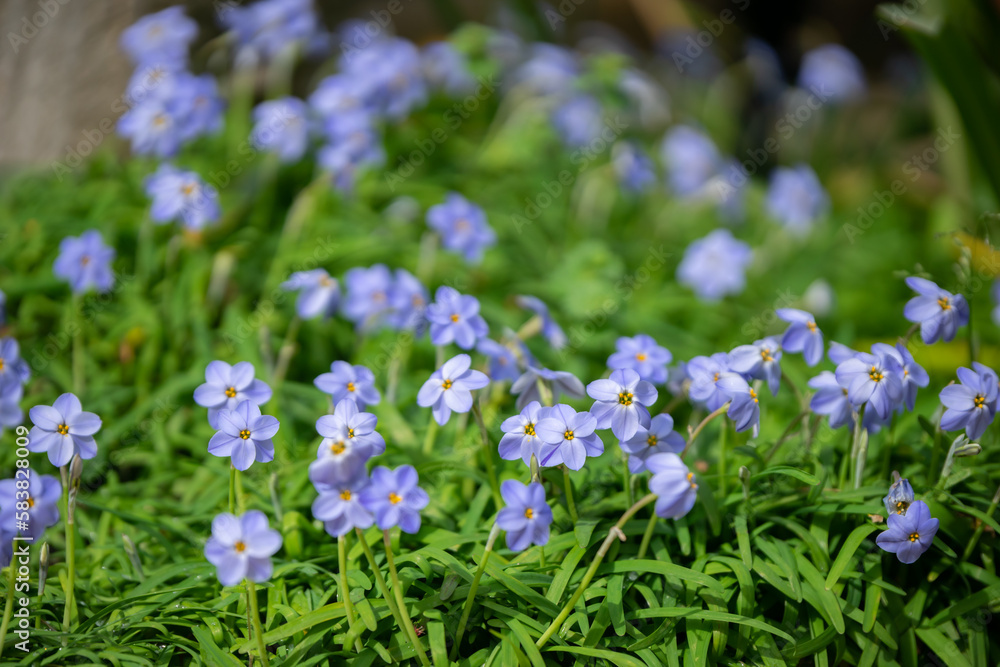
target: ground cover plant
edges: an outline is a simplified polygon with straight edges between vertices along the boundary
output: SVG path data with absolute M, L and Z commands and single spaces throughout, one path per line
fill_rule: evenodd
M 991 247 L 1000 182 L 989 110 L 996 110 L 996 64 L 985 50 L 993 14 L 917 15 L 907 6 L 881 8 L 873 23 L 906 34 L 927 65 L 915 92 L 869 81 L 849 51 L 831 43 L 809 52 L 791 81 L 760 42 L 728 68 L 681 40 L 659 58 L 638 58 L 606 45 L 558 46 L 482 25 L 463 25 L 445 41 L 416 47 L 375 18 L 325 29 L 308 1 L 262 0 L 220 11 L 223 32 L 208 39 L 179 7 L 146 16 L 121 35 L 122 52 L 135 64 L 116 141 L 83 160 L 9 177 L 0 193 L 0 463 L 0 537 L 4 599 L 0 660 L 10 665 L 797 665 L 992 665 L 1000 661 L 994 615 L 1000 603 L 996 562 L 1000 481 L 997 431 L 1000 255 Z

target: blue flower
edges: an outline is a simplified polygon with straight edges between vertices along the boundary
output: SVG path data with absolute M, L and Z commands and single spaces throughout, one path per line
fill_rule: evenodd
M 371 108 L 384 117 L 396 121 L 402 120 L 413 110 L 426 103 L 428 95 L 426 83 L 421 68 L 420 53 L 413 43 L 405 39 L 392 37 L 374 41 L 365 48 L 345 51 L 340 60 L 341 71 L 364 81 L 368 91 L 366 98 Z
M 501 485 L 501 494 L 506 506 L 498 512 L 496 522 L 500 529 L 506 531 L 506 543 L 509 550 L 522 551 L 532 545 L 544 546 L 549 540 L 550 528 L 553 518 L 552 512 L 545 499 L 544 487 L 538 481 L 526 485 L 516 480 L 505 480 Z
M 635 475 L 646 469 L 646 462 L 649 457 L 658 453 L 669 452 L 679 454 L 685 449 L 685 442 L 682 436 L 673 430 L 673 418 L 668 414 L 662 413 L 652 417 L 651 422 L 648 428 L 639 428 L 633 437 L 620 443 L 621 448 L 629 454 L 628 463 L 630 472 Z
M 714 353 L 711 357 L 697 356 L 688 361 L 685 367 L 691 382 L 688 392 L 692 400 L 703 403 L 709 411 L 714 411 L 730 400 L 728 393 L 720 389 L 717 383 L 721 375 L 729 371 L 729 359 L 727 353 Z
M 272 391 L 266 383 L 254 377 L 256 371 L 250 362 L 240 362 L 232 366 L 225 362 L 216 360 L 208 364 L 205 374 L 206 382 L 195 389 L 194 399 L 197 404 L 208 409 L 208 421 L 213 428 L 219 429 L 218 415 L 221 410 L 233 410 L 243 401 L 248 400 L 259 406 L 271 399 Z
M 835 341 L 831 341 L 827 354 L 827 355 L 831 362 L 838 365 L 858 354 L 858 351 L 855 350 Z
M 644 334 L 640 334 L 631 338 L 627 337 L 619 337 L 616 342 L 616 352 L 609 356 L 607 363 L 609 369 L 629 368 L 637 372 L 642 380 L 655 384 L 663 384 L 667 382 L 668 376 L 667 366 L 672 360 L 672 354 L 665 348 L 657 344 L 652 337 Z
M 878 343 L 872 346 L 872 354 L 859 352 L 852 358 L 845 360 L 837 366 L 836 377 L 839 384 L 848 389 L 848 398 L 856 407 L 867 403 L 870 410 L 874 410 L 881 419 L 886 420 L 903 398 L 902 381 L 903 369 L 896 356 L 895 349 L 887 345 Z
M 611 428 L 613 434 L 621 441 L 628 440 L 634 436 L 639 428 L 648 428 L 650 424 L 650 417 L 648 407 L 657 400 L 657 391 L 651 383 L 640 379 L 639 374 L 631 369 L 620 369 L 612 372 L 609 378 L 593 381 L 587 387 L 587 394 L 596 400 L 590 411 L 597 420 L 597 429 Z
M 403 465 L 393 470 L 383 466 L 376 467 L 372 472 L 370 484 L 359 492 L 361 502 L 366 509 L 374 514 L 376 523 L 381 530 L 387 530 L 398 525 L 402 531 L 411 534 L 419 531 L 421 523 L 420 511 L 429 504 L 428 494 L 418 486 L 418 474 L 412 465 Z
M 212 523 L 212 536 L 206 543 L 204 552 L 207 560 L 217 568 L 217 576 L 222 586 L 234 586 L 246 579 L 260 584 L 270 579 L 273 569 L 271 557 L 280 550 L 283 541 L 280 533 L 270 528 L 265 514 L 258 510 L 251 510 L 239 517 L 228 513 L 217 514 Z
M 153 199 L 150 216 L 154 222 L 163 223 L 181 220 L 188 229 L 198 230 L 218 220 L 221 214 L 216 188 L 205 183 L 197 173 L 190 171 L 184 171 L 167 164 L 162 164 L 157 171 L 145 180 L 145 193 Z
M 308 107 L 302 100 L 294 97 L 285 97 L 280 99 L 262 102 L 253 111 L 254 126 L 251 132 L 250 141 L 254 148 L 275 153 L 283 163 L 297 162 L 304 155 L 309 146 L 309 136 Z
M 366 111 L 366 96 L 368 92 L 363 79 L 343 73 L 339 73 L 328 76 L 321 80 L 316 89 L 310 96 L 308 100 L 309 106 L 322 118 L 337 117 L 342 114 Z
M 702 299 L 714 301 L 731 294 L 739 294 L 744 290 L 746 282 L 745 272 L 753 257 L 752 250 L 748 245 L 733 238 L 732 234 L 727 229 L 717 229 L 701 239 L 692 242 L 685 251 L 683 258 L 677 269 L 677 281 L 690 287 Z
M 314 9 L 312 0 L 260 0 L 245 7 L 227 6 L 224 12 L 220 12 L 220 22 L 227 28 L 235 32 L 242 50 L 246 53 L 254 53 L 258 58 L 269 60 L 296 45 L 314 49 L 321 38 L 321 26 L 319 18 Z
M 469 263 L 479 263 L 486 248 L 496 244 L 496 234 L 489 225 L 482 209 L 459 194 L 453 192 L 448 194 L 445 202 L 434 206 L 429 209 L 426 216 L 427 224 L 440 235 L 445 248 L 460 253 Z
M 652 474 L 649 484 L 650 491 L 658 496 L 654 508 L 655 513 L 662 518 L 679 519 L 689 513 L 697 498 L 697 485 L 693 475 L 677 454 L 670 452 L 653 454 L 646 461 L 646 465 Z
M 538 401 L 531 401 L 521 410 L 520 414 L 506 419 L 501 423 L 501 429 L 504 433 L 498 445 L 500 457 L 505 460 L 516 460 L 520 459 L 529 466 L 532 454 L 540 463 L 543 443 L 539 437 L 536 429 L 539 421 L 547 415 L 551 408 L 542 407 Z
M 834 44 L 827 44 L 813 49 L 805 54 L 801 62 L 798 77 L 798 86 L 835 102 L 849 102 L 862 98 L 866 91 L 864 71 L 860 62 L 852 52 L 840 45 Z
M 470 369 L 471 361 L 469 355 L 459 354 L 444 363 L 441 368 L 435 371 L 419 390 L 417 401 L 419 406 L 432 408 L 434 418 L 440 426 L 446 424 L 452 411 L 463 413 L 470 411 L 473 403 L 471 391 L 485 387 L 489 384 L 489 378 L 482 372 Z
M 222 127 L 225 105 L 219 94 L 215 78 L 207 74 L 196 76 L 185 72 L 177 76 L 173 102 L 178 114 L 178 129 L 181 140 L 186 142 L 197 137 L 214 133 Z
M 541 401 L 541 391 L 538 383 L 543 383 L 549 391 L 553 401 L 557 400 L 562 393 L 572 398 L 582 398 L 585 394 L 584 384 L 570 372 L 549 370 L 528 365 L 525 371 L 511 386 L 510 393 L 517 396 L 516 407 L 521 411 L 530 401 Z
M 289 291 L 300 291 L 296 304 L 296 312 L 300 318 L 309 319 L 320 317 L 327 318 L 332 316 L 336 311 L 339 302 L 340 294 L 338 282 L 324 269 L 317 268 L 312 270 L 296 272 L 290 275 L 288 280 L 281 284 L 282 289 Z
M 893 482 L 889 489 L 888 493 L 883 499 L 883 503 L 889 515 L 898 514 L 905 514 L 910 506 L 914 501 L 915 494 L 908 480 L 903 478 Z
M 564 332 L 551 316 L 548 306 L 542 301 L 536 297 L 527 295 L 519 295 L 515 297 L 515 303 L 520 307 L 533 311 L 541 319 L 542 325 L 542 333 L 553 348 L 557 350 L 565 346 L 567 339 Z
M 315 386 L 322 391 L 331 395 L 332 404 L 336 405 L 345 399 L 350 399 L 356 404 L 359 410 L 364 410 L 367 405 L 374 405 L 380 402 L 380 394 L 375 387 L 375 380 L 374 373 L 366 367 L 361 365 L 352 365 L 347 362 L 339 360 L 332 363 L 330 372 L 319 375 L 314 381 Z
M 888 529 L 879 534 L 876 539 L 876 544 L 884 551 L 896 554 L 899 561 L 905 564 L 913 563 L 929 548 L 939 527 L 939 520 L 931 517 L 927 504 L 919 500 L 912 503 L 905 514 L 893 513 L 889 515 L 887 521 Z
M 404 269 L 396 269 L 388 296 L 389 310 L 386 316 L 387 321 L 390 326 L 399 330 L 413 330 L 421 337 L 426 327 L 426 309 L 428 302 L 428 293 L 426 287 L 414 276 Z
M 374 117 L 366 110 L 356 110 L 329 115 L 324 121 L 322 127 L 326 142 L 317 152 L 317 161 L 323 169 L 331 173 L 334 185 L 341 193 L 348 194 L 353 192 L 358 175 L 363 169 L 383 164 L 385 160 L 385 153 L 382 143 L 382 138 L 374 125 Z
M 917 277 L 907 277 L 906 284 L 920 295 L 907 302 L 904 309 L 904 316 L 908 321 L 920 324 L 921 338 L 925 344 L 932 344 L 938 340 L 949 342 L 955 337 L 958 328 L 969 323 L 969 307 L 963 295 L 956 295 L 940 288 L 932 281 Z
M 903 368 L 902 384 L 903 390 L 903 403 L 908 411 L 914 411 L 916 396 L 918 388 L 929 386 L 929 376 L 923 367 L 916 363 L 905 344 L 898 342 L 895 347 L 897 360 Z
M 824 351 L 823 336 L 812 315 L 806 311 L 789 308 L 782 308 L 775 311 L 779 318 L 791 324 L 781 338 L 781 347 L 785 352 L 801 352 L 804 359 L 809 366 L 814 366 L 822 360 Z
M 1000 278 L 995 278 L 991 287 L 991 296 L 994 306 L 991 312 L 991 318 L 994 324 L 1000 327 Z M 3 320 L 2 313 L 2 293 L 0 293 L 0 324 Z
M 612 151 L 612 165 L 622 187 L 629 191 L 637 193 L 647 191 L 656 181 L 656 171 L 652 160 L 636 143 L 626 140 L 616 142 Z
M 532 46 L 532 56 L 517 68 L 511 76 L 511 80 L 518 86 L 535 95 L 552 95 L 569 92 L 580 72 L 580 65 L 574 52 L 564 47 L 546 43 L 537 43 Z
M 713 141 L 706 135 L 692 127 L 680 125 L 673 128 L 665 135 L 661 147 L 662 160 L 667 170 L 667 177 L 671 189 L 682 198 L 691 198 L 703 195 L 705 187 L 720 170 L 722 166 L 722 159 Z
M 168 63 L 187 64 L 189 44 L 196 38 L 198 31 L 197 23 L 186 15 L 183 6 L 173 6 L 161 11 L 144 16 L 123 31 L 120 38 L 120 44 L 122 48 L 136 65 Z
M 729 372 L 722 374 L 716 384 L 721 391 L 727 394 L 731 402 L 726 415 L 734 421 L 736 431 L 741 432 L 752 428 L 755 437 L 759 427 L 760 415 L 759 400 L 756 392 L 740 374 Z
M 0 395 L 27 382 L 30 376 L 30 368 L 25 360 L 20 357 L 18 342 L 13 338 L 3 336 L 0 340 Z
M 449 42 L 442 41 L 429 44 L 423 47 L 421 51 L 421 66 L 426 81 L 434 88 L 443 91 L 453 97 L 458 97 L 469 93 L 476 87 L 476 81 L 469 69 L 468 63 L 464 55 L 460 52 Z
M 582 469 L 587 456 L 598 456 L 604 452 L 604 444 L 596 433 L 597 419 L 589 412 L 578 412 L 568 405 L 560 404 L 551 408 L 536 425 L 535 429 L 543 444 L 539 461 L 540 466 L 551 467 L 563 464 L 572 470 Z
M 60 253 L 54 264 L 53 271 L 56 276 L 69 282 L 73 293 L 82 294 L 93 288 L 100 293 L 108 292 L 113 285 L 114 275 L 110 265 L 115 256 L 115 250 L 104 243 L 102 235 L 97 230 L 89 230 L 77 237 L 65 237 L 60 244 Z
M 575 94 L 562 102 L 554 110 L 552 114 L 552 122 L 558 134 L 565 145 L 570 148 L 580 148 L 586 146 L 599 137 L 604 128 L 603 115 L 601 105 L 593 96 L 586 94 Z
M 315 482 L 319 495 L 313 503 L 312 510 L 314 518 L 324 522 L 325 531 L 332 536 L 341 537 L 356 528 L 365 529 L 374 524 L 374 515 L 361 504 L 360 492 L 370 483 L 367 477 L 361 476 L 348 483 L 343 484 Z
M 29 416 L 34 426 L 28 434 L 29 442 L 27 449 L 32 452 L 47 452 L 50 462 L 57 467 L 67 465 L 77 453 L 84 460 L 94 458 L 97 453 L 97 446 L 93 436 L 101 427 L 102 421 L 96 414 L 82 411 L 80 400 L 72 393 L 65 393 L 58 397 L 52 406 L 34 406 L 29 411 Z
M 171 157 L 177 153 L 181 145 L 181 132 L 180 115 L 169 99 L 151 95 L 124 113 L 118 120 L 117 129 L 120 134 L 131 141 L 131 149 L 134 154 L 141 155 L 151 154 L 160 157 Z
M 233 467 L 244 472 L 255 462 L 271 462 L 274 457 L 274 446 L 271 439 L 279 429 L 279 421 L 272 416 L 262 415 L 259 407 L 249 400 L 243 400 L 232 410 L 220 410 L 218 417 L 219 430 L 208 442 L 208 453 L 220 457 L 231 457 Z
M 62 486 L 56 477 L 49 475 L 40 475 L 29 468 L 18 468 L 19 472 L 23 470 L 26 477 L 18 475 L 13 478 L 0 481 L 0 524 L 4 531 L 10 530 L 14 534 L 19 534 L 32 539 L 40 538 L 47 528 L 58 523 L 60 516 L 58 506 L 62 493 Z
M 747 375 L 755 379 L 766 380 L 772 395 L 776 395 L 780 386 L 781 373 L 780 362 L 782 353 L 780 344 L 776 338 L 770 337 L 757 341 L 752 345 L 744 345 L 734 348 L 729 354 L 729 370 Z
M 374 430 L 377 423 L 375 415 L 359 411 L 354 402 L 349 399 L 345 399 L 337 404 L 333 415 L 324 415 L 316 421 L 316 430 L 323 438 L 317 450 L 317 459 L 309 467 L 310 478 L 315 483 L 319 480 L 329 484 L 348 484 L 359 476 L 363 476 L 366 463 L 373 457 L 384 453 L 386 446 L 383 437 Z
M 344 277 L 346 291 L 342 311 L 345 317 L 354 322 L 360 331 L 370 331 L 383 323 L 389 308 L 389 296 L 393 286 L 393 279 L 388 267 L 382 264 L 377 264 L 367 268 L 357 266 L 347 271 Z
M 766 201 L 767 212 L 779 221 L 790 232 L 800 235 L 807 233 L 818 219 L 824 215 L 829 207 L 829 198 L 812 168 L 805 164 L 800 164 L 792 168 L 778 167 L 772 174 Z
M 940 426 L 943 431 L 953 431 L 965 428 L 969 440 L 977 440 L 992 422 L 996 413 L 998 396 L 998 376 L 992 369 L 978 362 L 973 362 L 973 370 L 961 366 L 956 372 L 961 384 L 950 384 L 941 390 L 940 399 L 946 409 L 941 418 Z
M 19 425 L 23 422 L 24 414 L 20 406 L 20 403 L 23 397 L 23 387 L 20 385 L 16 385 L 0 391 L 0 435 L 4 428 L 12 428 Z
M 853 424 L 853 407 L 848 398 L 848 390 L 839 383 L 834 373 L 829 371 L 822 371 L 819 375 L 809 380 L 807 385 L 816 390 L 810 401 L 810 408 L 814 413 L 828 416 L 830 428 L 835 429 L 847 424 L 850 428 Z
M 520 375 L 516 356 L 511 349 L 506 346 L 484 337 L 477 344 L 476 348 L 478 352 L 487 356 L 490 362 L 490 368 L 489 375 L 494 382 L 506 380 L 516 381 Z
M 440 286 L 435 293 L 435 302 L 427 307 L 426 316 L 430 324 L 430 337 L 433 345 L 446 345 L 454 341 L 461 349 L 472 349 L 478 340 L 488 335 L 488 325 L 479 313 L 479 302 L 475 297 L 463 295 L 453 288 L 446 286 Z

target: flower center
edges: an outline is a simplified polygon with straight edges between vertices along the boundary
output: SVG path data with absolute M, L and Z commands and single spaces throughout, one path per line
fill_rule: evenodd
M 945 297 L 937 298 L 937 302 L 940 307 L 942 311 L 946 311 L 952 308 L 949 298 Z
M 352 497 L 351 491 L 349 490 L 343 490 L 339 495 L 342 500 L 346 501 L 350 501 Z
M 627 406 L 632 404 L 633 400 L 633 394 L 628 392 L 620 392 L 618 395 L 618 400 L 619 404 Z
M 225 395 L 229 398 L 235 398 L 237 394 L 237 392 L 234 387 L 230 386 L 224 391 Z
M 183 195 L 188 196 L 192 194 L 195 189 L 195 185 L 191 183 L 186 183 L 181 189 Z
M 456 231 L 463 231 L 468 230 L 471 226 L 468 220 L 461 218 L 456 221 L 455 226 Z
M 688 471 L 687 476 L 687 480 L 689 483 L 691 488 L 693 489 L 697 489 L 698 485 L 694 482 L 694 474 Z
M 3 371 L 4 367 L 4 360 L 1 356 L 0 358 L 0 371 Z
M 535 436 L 536 434 L 534 424 L 529 423 L 524 426 L 524 435 Z
M 774 360 L 774 358 L 771 354 L 770 348 L 764 348 L 759 352 L 763 362 L 770 362 Z
M 354 392 L 356 388 L 353 382 L 348 382 L 346 386 L 346 390 L 349 392 Z
M 533 519 L 534 513 L 533 509 L 531 508 L 527 508 L 524 513 L 525 518 L 529 519 Z
M 390 492 L 388 498 L 391 504 L 398 504 L 402 499 L 400 496 L 393 492 Z
M 348 438 L 354 438 L 355 436 L 355 432 L 353 428 L 348 428 Z
M 883 380 L 884 376 L 882 372 L 878 370 L 876 366 L 873 365 L 870 370 L 869 373 L 870 380 L 877 383 Z
M 81 266 L 85 267 L 89 264 L 91 259 L 88 255 L 85 255 L 81 257 L 80 262 Z
M 918 540 L 919 538 L 919 533 L 915 532 L 909 535 L 908 538 L 910 542 L 914 542 Z
M 759 403 L 758 399 L 757 394 L 753 388 L 750 388 L 749 393 L 751 397 L 755 403 Z
M 35 503 L 34 499 L 30 496 L 28 496 L 27 500 L 28 508 L 30 509 L 34 507 Z
M 239 436 L 240 438 L 245 440 L 250 438 L 251 434 L 250 430 L 246 429 L 244 429 L 239 432 Z
M 458 322 L 460 318 L 461 317 L 457 314 L 452 314 L 450 317 L 451 321 L 454 322 Z
M 331 453 L 335 455 L 339 455 L 343 453 L 346 449 L 346 444 L 342 441 L 338 441 L 331 444 L 330 449 Z
M 153 125 L 157 127 L 163 127 L 167 122 L 165 114 L 157 114 L 153 119 Z
M 656 435 L 652 434 L 650 434 L 647 439 L 647 443 L 649 447 L 653 447 L 657 445 L 658 439 Z
M 56 429 L 58 434 L 63 435 L 67 435 L 68 433 L 68 426 L 65 424 L 59 424 Z
M 241 553 L 245 551 L 246 547 L 245 543 L 242 541 L 237 541 L 234 545 L 234 549 L 237 553 Z
M 817 326 L 815 322 L 811 321 L 810 321 L 805 324 L 811 333 L 816 333 L 817 329 Z
M 329 287 L 334 284 L 333 280 L 329 276 L 325 276 L 320 279 L 320 285 L 323 287 Z
M 573 440 L 575 436 L 573 431 L 568 429 L 564 432 L 564 439 L 567 440 Z
M 986 400 L 984 396 L 980 394 L 977 394 L 974 399 L 974 408 L 985 408 Z
M 898 501 L 896 504 L 897 513 L 904 516 L 909 505 L 909 503 L 902 501 Z
M 713 381 L 716 382 L 720 379 L 719 378 L 720 373 L 718 372 L 717 371 L 714 375 Z
M 445 379 L 442 383 L 442 385 L 443 389 L 447 390 L 451 388 L 453 383 L 451 379 Z
M 636 360 L 640 362 L 644 362 L 647 358 L 647 354 L 639 352 L 635 356 Z

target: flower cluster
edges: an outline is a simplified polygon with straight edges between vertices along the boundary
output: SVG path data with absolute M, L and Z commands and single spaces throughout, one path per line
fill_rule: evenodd
M 20 348 L 17 340 L 11 337 L 0 337 L 0 433 L 5 428 L 12 428 L 19 425 L 23 422 L 23 411 L 20 406 L 23 395 L 23 390 L 30 377 L 30 369 L 27 363 L 20 355 Z

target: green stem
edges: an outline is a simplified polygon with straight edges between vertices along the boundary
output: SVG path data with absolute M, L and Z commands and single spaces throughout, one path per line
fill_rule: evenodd
M 433 447 L 438 429 L 438 425 L 432 413 L 431 413 L 423 445 L 423 454 L 427 456 L 431 455 L 433 451 Z
M 269 667 L 269 659 L 263 637 L 255 585 L 250 579 L 246 579 L 246 593 L 254 635 L 258 650 L 260 660 L 264 667 Z
M 418 658 L 424 667 L 430 667 L 430 663 L 410 617 L 406 610 L 406 606 L 401 583 L 394 562 L 389 532 L 388 530 L 383 530 L 383 537 L 390 577 L 393 587 L 404 630 L 408 635 L 417 653 Z
M 575 523 L 578 521 L 578 515 L 573 493 L 571 481 L 568 468 L 563 463 L 562 467 L 564 483 L 564 490 L 567 503 L 567 508 L 572 522 Z
M 643 559 L 648 549 L 659 518 L 654 511 L 651 515 L 645 531 L 642 538 L 637 556 L 639 560 Z
M 75 521 L 73 508 L 69 508 L 69 501 L 67 497 L 67 512 L 65 526 L 67 581 L 67 588 L 63 622 L 64 630 L 69 631 L 75 605 L 74 587 L 75 583 Z
M 855 464 L 855 471 L 854 488 L 856 489 L 861 487 L 864 470 L 867 456 L 868 442 L 868 435 L 866 430 L 863 426 L 863 419 L 866 406 L 862 405 L 859 410 L 857 420 L 855 425 L 854 438 L 852 449 L 852 458 Z
M 241 515 L 246 512 L 246 497 L 244 493 L 242 479 L 242 475 L 240 475 L 238 470 L 236 470 L 235 478 L 236 498 L 237 506 L 238 510 Z
M 344 643 L 344 650 L 348 652 L 348 647 L 349 637 L 355 634 L 356 621 L 357 621 L 353 604 L 350 598 L 350 594 L 347 575 L 346 540 L 346 535 L 338 537 L 338 560 L 341 596 L 344 603 L 347 616 L 348 627 L 350 631 Z M 359 636 L 354 637 L 356 651 L 360 653 L 363 649 Z
M 631 474 L 629 468 L 629 454 L 622 450 L 623 476 L 624 489 L 628 505 L 630 505 L 634 502 L 633 491 L 631 485 Z
M 637 511 L 657 498 L 655 494 L 650 493 L 632 505 L 609 531 L 607 536 L 601 545 L 591 564 L 573 595 L 559 614 L 536 642 L 537 648 L 542 648 L 559 628 L 569 615 L 589 585 L 602 561 L 615 539 L 626 540 L 622 529 L 626 523 Z
M 471 612 L 473 601 L 478 590 L 479 584 L 496 540 L 500 531 L 499 525 L 495 523 L 492 528 L 487 540 L 482 557 L 470 586 L 456 633 L 450 659 L 454 662 L 457 658 L 464 632 Z
M 363 532 L 357 527 L 355 531 L 367 560 L 373 572 L 379 592 L 383 598 L 391 614 L 394 618 L 401 629 L 404 626 L 397 608 L 389 591 L 384 577 L 380 569 L 375 560 L 374 555 L 364 536 Z
M 82 297 L 74 294 L 71 301 L 72 315 L 72 320 L 75 325 L 73 334 L 72 351 L 72 381 L 73 391 L 78 397 L 82 395 L 85 384 L 83 341 Z
M 13 560 L 8 568 L 9 572 L 9 577 L 3 615 L 2 622 L 0 625 L 0 656 L 2 653 L 9 624 L 12 615 L 13 599 L 13 595 L 15 588 L 15 573 L 16 569 Z
M 726 495 L 727 465 L 727 446 L 726 437 L 728 429 L 725 424 L 720 428 L 719 443 L 720 450 L 719 457 L 719 486 L 721 498 L 725 499 Z
M 985 522 L 980 521 L 972 537 L 963 553 L 961 561 L 964 562 L 970 557 L 979 539 L 984 531 L 985 526 Z M 991 518 L 1000 503 L 1000 488 L 999 486 L 986 513 L 987 518 Z
M 680 456 L 683 457 L 691 447 L 700 433 L 708 423 L 717 417 L 723 414 L 728 410 L 731 403 L 727 402 L 705 417 L 693 430 L 689 428 L 689 437 L 686 445 Z
M 479 427 L 482 443 L 482 451 L 485 461 L 487 474 L 497 509 L 503 507 L 503 502 L 493 459 L 493 450 L 490 446 L 488 432 L 479 404 L 474 401 L 472 409 L 475 419 Z
M 272 387 L 279 387 L 286 376 L 290 362 L 296 350 L 296 344 L 297 336 L 301 323 L 301 319 L 296 315 L 292 319 L 287 330 L 278 354 L 276 364 L 272 378 Z

